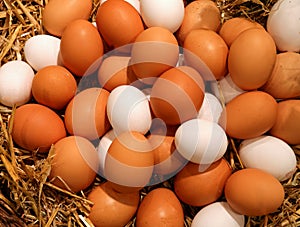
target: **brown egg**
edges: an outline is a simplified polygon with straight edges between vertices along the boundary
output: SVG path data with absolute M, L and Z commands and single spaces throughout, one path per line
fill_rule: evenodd
M 88 216 L 91 221 L 95 227 L 125 226 L 133 217 L 137 210 L 140 198 L 139 192 L 125 193 L 121 193 L 114 190 L 111 186 L 110 182 L 105 182 L 94 188 L 92 190 L 88 195 L 87 199 L 94 203 Z
M 256 22 L 252 21 L 251 20 L 247 18 L 238 17 L 234 17 L 225 21 L 222 25 L 219 31 L 220 36 L 221 36 L 228 46 L 230 47 L 233 41 L 244 31 L 248 29 L 255 28 L 260 28 L 264 29 L 263 26 Z
M 300 96 L 300 54 L 293 52 L 285 52 L 277 54 L 276 61 L 273 71 L 266 84 L 261 88 L 266 92 L 272 95 L 274 98 L 283 99 L 295 98 Z
M 63 33 L 61 38 L 60 51 L 61 56 L 63 65 L 73 73 L 78 76 L 82 76 L 86 74 L 91 74 L 97 69 L 98 65 L 100 59 L 103 54 L 103 44 L 100 35 L 94 25 L 88 21 L 84 20 L 76 20 L 67 25 Z
M 194 69 L 188 66 L 178 66 L 167 71 L 162 74 L 154 83 L 151 91 L 150 98 L 150 105 L 153 112 L 155 116 L 163 120 L 166 124 L 171 125 L 177 125 L 183 122 L 196 117 L 201 106 L 204 98 L 204 94 L 205 90 L 204 85 L 202 78 L 198 72 Z
M 300 144 L 300 100 L 296 99 L 294 100 L 290 99 L 292 100 L 287 100 L 279 102 L 278 105 L 278 112 L 276 120 L 274 126 L 271 128 L 270 133 L 272 135 L 283 140 L 289 144 L 296 145 Z
M 51 162 L 51 171 L 49 176 L 49 180 L 55 185 L 61 188 L 69 190 L 73 192 L 77 192 L 86 189 L 94 181 L 99 164 L 98 154 L 93 144 L 88 140 L 82 137 L 76 136 L 69 136 L 62 139 L 55 143 L 54 148 L 54 154 L 53 158 Z
M 76 92 L 77 88 L 77 84 L 75 79 L 71 73 L 65 68 L 61 66 L 51 65 L 53 66 L 47 66 L 43 68 L 38 71 L 33 79 L 32 86 L 32 92 L 33 96 L 38 103 L 42 104 L 54 109 L 59 110 L 63 109 L 74 96 Z
M 203 29 L 201 28 L 217 31 L 220 25 L 221 17 L 220 11 L 214 1 L 208 0 L 199 0 L 197 1 L 193 1 L 188 4 L 185 8 L 185 11 L 183 20 L 181 25 L 177 33 L 177 36 L 180 44 L 183 45 L 183 43 L 188 33 L 193 30 L 198 29 Z
M 72 135 L 82 136 L 91 140 L 97 139 L 106 133 L 110 128 L 110 124 L 106 112 L 106 107 L 109 94 L 107 90 L 100 88 L 95 87 L 86 89 L 77 94 L 69 103 L 65 111 L 65 117 L 64 119 L 67 131 Z
M 264 92 L 260 91 L 251 91 L 241 94 L 233 99 L 228 103 L 226 105 L 221 115 L 220 120 L 221 125 L 227 125 L 225 130 L 228 135 L 234 138 L 241 139 L 248 139 L 256 137 L 262 135 L 271 129 L 275 123 L 277 114 L 277 104 L 275 99 L 270 95 Z
M 183 209 L 180 202 L 174 193 L 174 192 L 167 188 L 156 188 L 149 192 L 143 199 L 138 209 L 136 217 L 136 227 L 161 227 L 165 226 L 180 227 L 184 227 L 184 214 Z
M 54 111 L 47 107 L 39 104 L 26 104 L 17 108 L 14 115 L 12 134 L 13 141 L 23 148 L 31 151 L 38 150 L 38 152 L 47 152 L 52 144 L 65 137 L 66 136 L 66 132 L 63 121 Z
M 102 36 L 105 41 L 111 46 L 115 48 L 128 44 L 133 42 L 139 33 L 141 33 L 144 29 L 143 23 L 141 17 L 137 11 L 132 5 L 127 2 L 123 0 L 116 0 L 112 1 L 107 1 L 102 4 L 98 9 L 96 16 L 96 21 L 98 29 Z
M 140 189 L 149 183 L 149 181 L 152 175 L 154 162 L 154 157 L 151 146 L 147 139 L 143 134 L 136 132 L 124 132 L 117 136 L 112 142 L 109 148 L 105 161 L 104 175 L 106 179 L 114 183 L 114 189 L 118 191 L 135 191 Z
M 151 84 L 155 78 L 164 72 L 177 64 L 179 53 L 179 47 L 176 39 L 174 35 L 168 30 L 164 28 L 160 27 L 150 27 L 139 34 L 136 39 L 132 47 L 132 57 L 131 62 L 133 70 L 138 78 L 143 79 L 143 82 Z
M 79 19 L 83 19 L 88 20 L 90 16 L 92 9 L 92 0 L 71 0 L 73 1 L 65 0 L 50 0 L 46 5 L 42 13 L 42 19 L 43 25 L 48 32 L 53 35 L 60 37 L 63 31 L 68 24 L 75 20 Z
M 270 174 L 258 169 L 252 169 L 250 168 L 237 171 L 230 176 L 227 181 L 224 190 L 226 199 L 231 208 L 238 213 L 245 215 L 252 216 L 259 216 L 266 215 L 270 213 L 275 212 L 281 205 L 284 199 L 284 191 L 283 187 L 279 181 L 274 177 Z
M 214 31 L 206 29 L 196 29 L 198 30 L 193 30 L 187 35 L 183 45 L 184 49 L 184 53 L 186 64 L 191 66 L 201 72 L 200 66 L 198 62 L 200 58 L 203 61 L 211 71 L 215 77 L 211 78 L 210 79 L 209 75 L 202 75 L 205 80 L 212 80 L 219 79 L 227 74 L 227 60 L 228 48 L 224 40 Z
M 174 191 L 181 201 L 187 204 L 194 206 L 203 206 L 214 202 L 221 197 L 225 183 L 228 178 L 231 174 L 232 170 L 230 166 L 227 161 L 223 157 L 221 159 L 211 164 L 208 169 L 202 172 L 199 171 L 199 165 L 194 163 L 190 162 L 175 176 L 174 183 Z
M 232 44 L 229 51 L 228 60 L 228 69 L 231 77 L 234 83 L 239 87 L 244 90 L 254 90 L 259 88 L 263 86 L 267 81 L 272 72 L 273 68 L 275 64 L 276 56 L 276 48 L 275 43 L 271 36 L 263 29 L 256 29 L 252 28 L 254 29 L 249 29 L 241 33 L 235 40 Z

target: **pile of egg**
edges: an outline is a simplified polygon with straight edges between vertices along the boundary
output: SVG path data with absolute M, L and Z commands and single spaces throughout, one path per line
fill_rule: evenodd
M 86 197 L 94 203 L 89 216 L 95 226 L 125 226 L 134 216 L 136 226 L 184 226 L 184 204 L 201 208 L 192 221 L 192 227 L 213 226 L 244 227 L 245 216 L 261 216 L 277 211 L 284 199 L 283 181 L 288 180 L 296 170 L 296 156 L 291 147 L 300 143 L 300 54 L 299 17 L 300 5 L 298 0 L 279 0 L 272 8 L 265 28 L 257 23 L 244 18 L 231 18 L 221 24 L 221 14 L 216 4 L 209 0 L 195 0 L 184 6 L 183 0 L 114 0 L 102 1 L 98 9 L 93 9 L 92 0 L 50 0 L 43 10 L 43 25 L 48 33 L 35 36 L 26 41 L 24 48 L 25 61 L 15 60 L 2 65 L 0 69 L 0 103 L 10 107 L 16 105 L 12 133 L 15 144 L 21 148 L 35 152 L 47 153 L 52 145 L 54 149 L 51 172 L 48 178 L 55 185 L 76 193 L 91 186 L 98 174 L 107 180 L 93 188 Z M 241 142 L 237 152 L 245 168 L 233 170 L 224 157 L 231 137 Z M 172 188 L 155 187 L 141 199 L 140 193 L 144 186 L 155 185 L 172 178 Z M 98 10 L 94 21 L 90 20 L 93 10 Z

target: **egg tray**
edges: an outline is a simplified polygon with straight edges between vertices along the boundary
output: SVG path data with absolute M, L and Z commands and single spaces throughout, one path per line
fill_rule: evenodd
M 50 163 L 53 152 L 51 148 L 47 154 L 33 153 L 19 148 L 14 145 L 10 134 L 13 122 L 14 108 L 10 108 L 0 105 L 0 191 L 0 226 L 94 226 L 87 218 L 92 204 L 85 198 L 89 191 L 95 186 L 104 181 L 101 177 L 96 178 L 95 183 L 83 192 L 75 194 L 57 187 L 46 179 L 51 170 Z M 24 42 L 32 36 L 45 33 L 42 26 L 41 12 L 48 0 L 0 0 L 0 65 L 12 60 L 24 60 L 23 50 Z M 278 211 L 268 215 L 259 217 L 246 217 L 246 226 L 288 226 L 293 227 L 300 226 L 300 145 L 293 147 L 297 157 L 297 170 L 293 176 L 283 184 L 285 191 L 285 199 Z M 270 9 L 278 0 L 215 0 L 221 12 L 222 22 L 233 17 L 246 17 L 258 22 L 264 26 Z M 243 168 L 237 152 L 240 141 L 231 139 L 225 157 L 234 170 Z M 200 208 L 182 204 L 185 215 L 185 226 L 190 226 L 193 218 Z M 141 198 L 155 187 L 165 187 L 172 188 L 172 179 L 157 185 L 144 188 L 141 192 Z M 96 11 L 100 3 L 100 0 L 93 0 L 94 7 L 90 20 L 94 21 Z M 127 226 L 135 226 L 134 219 Z M 187 4 L 192 1 L 183 1 Z M 225 200 L 223 196 L 220 201 Z

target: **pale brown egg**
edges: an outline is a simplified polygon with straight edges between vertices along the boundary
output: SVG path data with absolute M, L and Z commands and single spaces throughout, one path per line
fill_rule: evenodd
M 212 80 L 219 79 L 227 74 L 227 62 L 228 48 L 224 40 L 214 31 L 206 29 L 197 29 L 191 31 L 186 37 L 183 45 L 184 49 L 184 55 L 186 64 L 192 66 L 200 72 L 202 66 L 198 63 L 199 59 L 204 62 L 209 69 L 210 69 L 214 76 L 213 78 L 210 78 L 209 75 L 202 75 L 205 80 Z
M 231 77 L 234 83 L 239 87 L 244 90 L 254 90 L 259 88 L 263 86 L 267 81 L 272 72 L 276 59 L 276 48 L 275 43 L 271 36 L 263 29 L 254 28 L 246 30 L 239 35 L 235 40 L 230 47 L 228 58 L 228 69 Z
M 116 48 L 134 42 L 134 41 L 138 34 L 144 30 L 144 26 L 141 17 L 137 11 L 132 5 L 127 2 L 123 0 L 116 0 L 112 1 L 106 1 L 99 7 L 96 15 L 96 19 L 97 27 L 103 38 L 107 42 L 109 46 Z
M 215 2 L 214 2 L 210 0 L 196 0 L 198 1 L 193 1 L 188 4 L 185 8 L 184 18 L 180 27 L 177 33 L 178 40 L 181 45 L 183 44 L 186 37 L 189 32 L 196 29 L 203 29 L 201 28 L 217 31 L 219 28 L 221 20 L 221 15 L 220 11 Z
M 183 209 L 180 202 L 176 196 L 173 191 L 167 188 L 156 188 L 149 192 L 142 200 L 137 212 L 136 219 L 136 227 L 161 227 L 165 226 L 180 227 L 184 227 L 184 214 Z
M 48 66 L 43 68 L 38 71 L 33 79 L 32 84 L 32 93 L 35 100 L 39 103 L 47 106 L 54 109 L 59 110 L 63 109 L 75 95 L 77 88 L 77 84 L 75 79 L 71 73 L 65 68 L 61 66 L 51 65 L 53 66 Z
M 139 192 L 122 193 L 115 191 L 109 182 L 105 182 L 93 188 L 91 192 L 88 194 L 87 199 L 94 203 L 88 216 L 91 221 L 95 227 L 125 226 L 132 219 L 136 212 L 139 204 L 140 199 Z
M 15 143 L 25 149 L 30 151 L 47 152 L 51 146 L 51 145 L 55 143 L 66 136 L 66 132 L 64 124 L 62 119 L 54 111 L 47 107 L 43 105 L 39 104 L 26 104 L 17 108 L 14 115 L 12 134 L 12 137 Z
M 60 52 L 63 65 L 73 73 L 78 76 L 83 76 L 95 72 L 99 65 L 100 58 L 103 54 L 103 45 L 101 37 L 98 31 L 94 25 L 88 21 L 80 19 L 72 22 L 66 27 L 61 37 Z
M 266 83 L 261 89 L 266 92 L 270 94 L 277 99 L 288 99 L 293 98 L 300 97 L 300 54 L 293 52 L 285 52 L 277 54 L 275 65 L 271 75 Z
M 68 24 L 75 20 L 79 19 L 83 19 L 88 20 L 90 16 L 92 9 L 92 0 L 71 0 L 73 1 L 65 0 L 50 0 L 46 5 L 42 13 L 42 21 L 43 25 L 48 32 L 53 35 L 60 37 L 63 31 Z
M 201 76 L 196 70 L 191 67 L 187 66 L 179 66 L 168 70 L 161 75 L 154 83 L 151 91 L 150 98 L 150 105 L 153 112 L 155 116 L 161 119 L 168 125 L 177 125 L 183 122 L 196 117 L 201 106 L 204 98 L 204 94 L 205 90 L 204 83 Z
M 230 176 L 227 181 L 224 190 L 226 199 L 231 208 L 236 212 L 244 215 L 253 216 L 259 216 L 266 215 L 270 213 L 275 212 L 281 205 L 284 199 L 284 191 L 283 187 L 279 181 L 274 177 L 270 174 L 258 169 L 252 169 L 250 168 L 237 171 Z
M 278 105 L 278 112 L 276 120 L 274 126 L 271 128 L 270 133 L 272 135 L 283 140 L 289 144 L 295 145 L 300 144 L 300 100 L 298 99 L 290 99 L 292 100 L 287 100 L 279 102 Z
M 82 137 L 76 136 L 68 136 L 57 141 L 54 145 L 54 155 L 51 161 L 51 171 L 49 176 L 49 180 L 55 185 L 61 188 L 69 190 L 76 193 L 77 192 L 85 189 L 90 186 L 96 177 L 97 169 L 98 171 L 99 161 L 97 152 L 93 144 L 88 140 Z
M 231 137 L 239 139 L 248 139 L 256 137 L 262 135 L 271 129 L 275 123 L 277 114 L 277 102 L 272 96 L 265 92 L 259 91 L 250 91 L 239 95 L 226 104 L 225 108 L 224 108 L 220 118 L 220 125 L 226 126 L 225 130 L 227 134 Z
M 232 173 L 232 169 L 227 161 L 223 157 L 221 159 L 211 164 L 208 169 L 200 173 L 199 166 L 200 165 L 190 162 L 175 176 L 174 183 L 174 191 L 181 201 L 187 204 L 194 206 L 203 206 L 214 202 L 221 197 L 226 182 L 228 178 Z

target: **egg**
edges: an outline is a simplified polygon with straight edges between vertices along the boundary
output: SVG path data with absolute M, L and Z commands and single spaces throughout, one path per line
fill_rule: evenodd
M 111 186 L 110 182 L 105 182 L 95 187 L 90 191 L 86 198 L 93 203 L 91 210 L 88 216 L 92 223 L 95 227 L 114 226 L 125 226 L 134 216 L 139 205 L 140 197 L 138 192 L 125 193 L 121 193 L 114 190 Z
M 72 1 L 64 0 L 50 0 L 46 5 L 42 13 L 42 24 L 50 34 L 60 37 L 66 26 L 73 21 L 77 19 L 85 19 L 85 20 L 89 19 L 92 9 L 92 0 L 76 0 Z
M 219 79 L 227 74 L 227 62 L 228 48 L 225 42 L 218 33 L 214 31 L 206 29 L 196 29 L 188 33 L 183 43 L 185 60 L 186 64 L 191 66 L 201 72 L 198 65 L 198 58 L 200 58 L 207 66 L 210 69 L 214 76 L 213 78 L 208 77 L 208 75 L 202 75 L 205 80 L 212 80 Z
M 103 54 L 103 43 L 100 35 L 94 25 L 88 21 L 81 19 L 70 22 L 65 29 L 62 34 L 60 48 L 60 52 L 63 65 L 73 73 L 77 76 L 82 76 L 91 74 L 96 71 L 99 66 L 99 62 Z
M 172 33 L 174 33 L 180 26 L 184 17 L 184 4 L 182 0 L 166 0 L 162 1 L 156 0 L 141 0 L 140 3 L 141 15 L 143 20 L 147 27 L 162 27 L 167 29 Z
M 241 33 L 234 41 L 230 47 L 228 58 L 228 70 L 234 83 L 243 90 L 254 90 L 259 88 L 263 86 L 267 81 L 272 72 L 276 59 L 276 48 L 275 43 L 271 36 L 263 29 L 257 28 L 248 29 Z
M 124 0 L 129 3 L 140 13 L 140 1 L 138 0 Z M 107 1 L 108 0 L 100 0 L 100 5 Z
M 180 202 L 176 196 L 173 191 L 167 188 L 155 188 L 148 193 L 143 199 L 137 211 L 136 218 L 136 227 L 145 227 L 150 226 L 148 227 L 159 226 L 163 226 L 184 227 L 184 214 L 183 209 Z
M 47 107 L 39 104 L 34 104 L 30 103 L 21 106 L 17 108 L 14 114 L 12 133 L 12 137 L 15 143 L 21 147 L 30 151 L 46 152 L 49 150 L 50 146 L 66 136 L 66 132 L 64 124 L 62 119 L 54 111 Z
M 96 21 L 98 30 L 103 38 L 109 46 L 116 48 L 132 43 L 135 39 L 144 29 L 143 23 L 141 18 L 137 10 L 129 3 L 123 0 L 118 0 L 114 1 L 107 1 L 100 5 L 97 11 L 96 16 Z
M 78 136 L 67 136 L 57 141 L 54 145 L 54 155 L 51 161 L 51 171 L 49 177 L 50 182 L 59 187 L 65 189 L 69 190 L 75 193 L 85 189 L 92 184 L 95 179 L 99 164 L 96 150 L 93 144 L 88 140 L 82 137 Z
M 245 223 L 245 219 L 244 215 L 239 214 L 233 211 L 227 202 L 215 202 L 213 203 L 208 205 L 202 208 L 195 216 L 192 221 L 191 226 L 192 227 L 208 227 L 206 226 L 215 227 L 224 227 L 222 226 L 231 227 L 244 227 Z
M 7 62 L 0 67 L 0 103 L 5 105 L 11 107 L 15 105 L 18 106 L 22 105 L 26 103 L 31 99 L 32 94 L 31 96 L 32 81 L 34 77 L 34 72 L 32 68 L 26 62 L 18 60 L 15 60 Z
M 65 110 L 64 120 L 68 133 L 72 135 L 81 136 L 91 140 L 95 140 L 105 134 L 110 128 L 110 124 L 106 113 L 106 109 L 109 92 L 102 88 L 93 87 L 84 90 L 78 93 L 68 104 Z
M 263 170 L 271 174 L 280 181 L 288 180 L 295 172 L 297 163 L 296 156 L 292 148 L 286 143 L 282 140 L 272 136 L 268 136 L 264 135 L 259 137 L 242 141 L 238 152 L 242 162 L 246 168 L 255 168 Z
M 260 136 L 267 132 L 272 128 L 275 123 L 277 115 L 277 102 L 272 96 L 265 92 L 261 91 L 248 91 L 236 97 L 226 104 L 225 108 L 222 113 L 220 118 L 219 123 L 225 127 L 226 127 L 225 132 L 231 137 L 238 139 L 248 139 Z
M 209 167 L 210 164 L 218 160 L 223 156 L 226 151 L 228 143 L 226 134 L 221 126 L 214 122 L 201 119 L 192 119 L 181 124 L 178 128 L 175 135 L 175 144 L 177 149 L 182 156 L 193 163 L 200 164 L 200 169 L 204 170 Z
M 299 35 L 300 29 L 300 19 L 299 14 L 300 6 L 299 1 L 295 0 L 278 0 L 272 7 L 268 16 L 267 21 L 267 30 L 275 41 L 277 48 L 281 51 L 289 51 L 300 52 L 300 39 Z
M 299 68 L 300 62 L 300 54 L 293 52 L 285 52 L 277 54 L 276 59 L 275 65 L 271 75 L 266 83 L 261 89 L 266 92 L 270 94 L 277 99 L 287 99 L 296 98 L 300 96 L 300 66 Z
M 204 97 L 204 92 L 205 88 L 203 80 L 199 73 L 194 69 L 188 66 L 177 66 L 179 67 L 172 68 L 163 73 L 154 83 L 150 95 L 150 103 L 151 109 L 156 117 L 161 119 L 168 125 L 177 125 L 181 123 L 196 117 L 201 107 Z
M 292 100 L 287 100 L 279 102 L 278 105 L 278 113 L 275 122 L 269 133 L 273 136 L 277 137 L 283 140 L 289 144 L 291 145 L 295 145 L 300 144 L 300 134 L 298 133 L 300 129 L 300 100 L 296 100 L 290 99 Z
M 39 70 L 34 77 L 32 83 L 32 92 L 33 96 L 38 103 L 42 104 L 54 109 L 59 110 L 63 109 L 75 95 L 77 88 L 77 84 L 75 79 L 71 73 L 65 68 L 61 66 L 51 65 L 52 66 L 47 66 Z
M 24 54 L 26 61 L 30 64 L 33 69 L 37 71 L 43 68 L 44 67 L 51 65 L 56 65 L 60 64 L 59 61 L 60 41 L 61 43 L 60 39 L 54 36 L 49 35 L 45 34 L 39 34 L 41 35 L 36 35 L 26 40 L 24 47 Z
M 270 174 L 258 169 L 252 168 L 248 168 L 237 171 L 230 176 L 227 181 L 225 187 L 224 191 L 226 200 L 232 209 L 237 213 L 249 216 L 260 216 L 269 214 L 276 211 L 280 207 L 283 202 L 284 198 L 284 189 L 280 182 L 274 177 Z
M 207 29 L 215 31 L 217 31 L 219 28 L 221 20 L 221 14 L 219 9 L 215 3 L 215 2 L 208 0 L 200 0 L 196 1 L 192 1 L 185 7 L 184 16 L 183 20 L 179 29 L 176 34 L 181 45 L 183 44 L 186 37 L 189 32 L 196 29 Z
M 179 199 L 183 202 L 189 205 L 194 206 L 204 206 L 208 204 L 212 203 L 218 200 L 221 196 L 223 192 L 223 189 L 227 180 L 231 174 L 232 170 L 230 166 L 226 160 L 223 158 L 211 164 L 209 168 L 204 171 L 199 171 L 199 165 L 194 163 L 190 162 L 175 176 L 174 181 L 174 190 Z
M 198 118 L 210 121 L 212 121 L 217 123 L 219 120 L 220 115 L 223 110 L 223 108 L 218 98 L 212 94 L 207 92 L 205 92 L 204 97 L 204 99 L 201 107 L 198 113 L 197 119 Z

